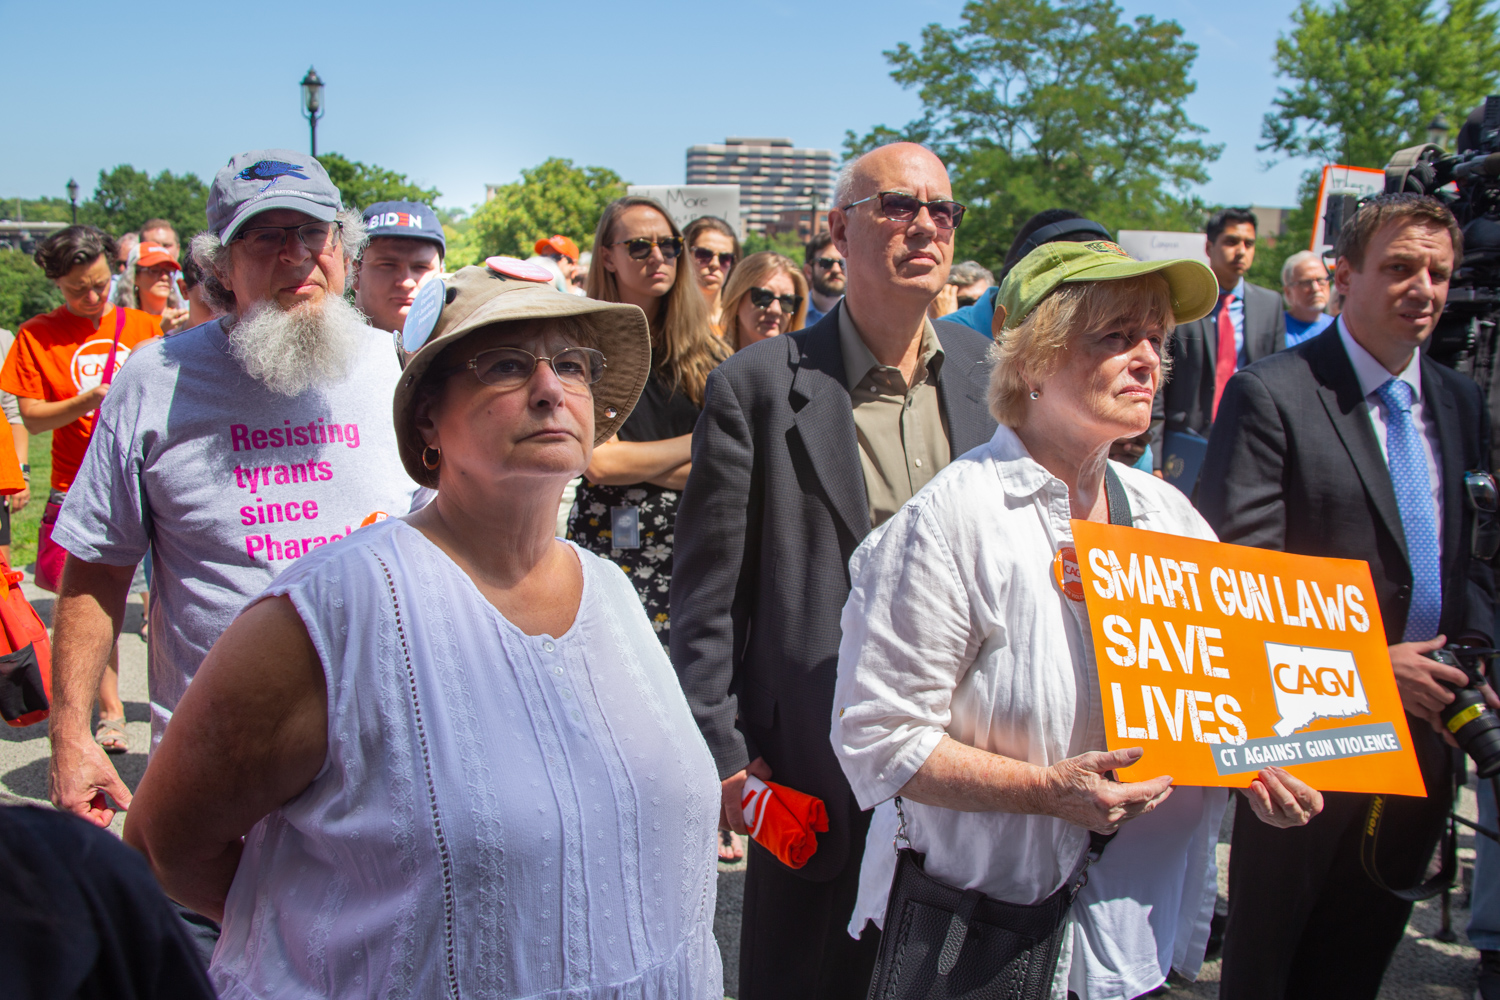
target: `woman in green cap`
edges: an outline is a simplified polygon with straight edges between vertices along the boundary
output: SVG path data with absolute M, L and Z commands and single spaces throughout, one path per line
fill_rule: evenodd
M 1207 267 L 1192 260 L 1137 262 L 1112 242 L 1048 243 L 1031 252 L 1007 276 L 999 293 L 989 406 L 1000 425 L 991 442 L 956 460 L 859 547 L 851 561 L 852 592 L 845 607 L 831 742 L 862 808 L 875 808 L 850 934 L 858 935 L 867 919 L 882 922 L 897 857 L 890 845 L 900 823 L 931 877 L 1011 903 L 1036 904 L 1068 883 L 1096 834 L 1116 833 L 1071 908 L 1052 991 L 1056 997 L 1136 997 L 1160 986 L 1173 966 L 1191 979 L 1201 963 L 1216 892 L 1214 844 L 1228 796 L 1225 789 L 1171 787 L 1171 777 L 1117 784 L 1106 775 L 1143 757 L 1139 748 L 1107 752 L 1084 594 L 1057 565 L 1072 552 L 1071 520 L 1130 521 L 1138 528 L 1211 540 L 1214 534 L 1179 491 L 1151 475 L 1107 461 L 1111 444 L 1149 428 L 1153 397 L 1165 375 L 1165 344 L 1175 324 L 1204 315 L 1215 302 L 1216 281 Z M 1304 823 L 1322 807 L 1318 792 L 1274 767 L 1258 774 L 1247 802 L 1264 821 L 1286 827 Z

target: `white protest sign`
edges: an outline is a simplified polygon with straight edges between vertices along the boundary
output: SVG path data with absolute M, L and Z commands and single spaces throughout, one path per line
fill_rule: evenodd
M 1119 230 L 1117 243 L 1135 259 L 1143 261 L 1187 258 L 1199 260 L 1208 263 L 1205 234 L 1201 232 L 1149 231 Z
M 1384 189 L 1385 175 L 1383 170 L 1339 165 L 1328 165 L 1323 168 L 1312 238 L 1310 249 L 1317 253 L 1323 253 L 1332 249 L 1332 243 L 1325 238 L 1326 215 L 1330 196 L 1334 194 L 1352 194 L 1360 197 L 1381 193 Z
M 724 219 L 742 239 L 744 235 L 740 219 L 740 185 L 680 185 L 664 186 L 630 185 L 627 189 L 627 195 L 654 198 L 666 208 L 675 224 L 682 230 L 690 222 L 702 216 L 713 216 Z

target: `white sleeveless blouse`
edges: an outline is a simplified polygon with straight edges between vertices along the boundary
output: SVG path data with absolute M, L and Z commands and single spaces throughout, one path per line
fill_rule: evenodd
M 629 581 L 616 566 L 575 547 L 585 579 L 577 619 L 563 637 L 528 636 L 504 619 L 451 560 L 405 521 L 390 518 L 301 558 L 264 592 L 291 598 L 323 662 L 328 688 L 328 757 L 311 786 L 251 829 L 229 895 L 211 973 L 222 1000 L 271 997 L 574 998 L 594 1000 L 722 998 L 720 957 L 713 937 L 719 781 L 678 683 Z

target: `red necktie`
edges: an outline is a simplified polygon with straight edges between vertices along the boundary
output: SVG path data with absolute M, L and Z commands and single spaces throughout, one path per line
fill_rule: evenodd
M 1212 417 L 1216 417 L 1220 401 L 1228 381 L 1236 371 L 1237 363 L 1237 353 L 1235 345 L 1235 329 L 1230 313 L 1229 306 L 1234 297 L 1232 292 L 1220 292 L 1217 318 L 1218 340 Z

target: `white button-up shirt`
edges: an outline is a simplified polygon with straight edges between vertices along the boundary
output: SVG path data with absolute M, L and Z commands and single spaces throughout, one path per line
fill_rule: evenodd
M 867 842 L 851 933 L 857 934 L 867 918 L 881 924 L 894 867 L 895 797 L 945 735 L 970 746 L 1044 767 L 1087 751 L 1106 749 L 1104 722 L 1086 606 L 1066 598 L 1053 579 L 1054 554 L 1073 540 L 1067 486 L 1031 459 L 1014 431 L 1001 426 L 990 442 L 957 459 L 858 548 L 850 563 L 852 590 L 845 607 L 831 733 L 834 748 L 861 808 L 878 806 Z M 1214 847 L 1227 796 L 1225 789 L 1177 788 L 1157 811 L 1126 823 L 1091 874 L 1072 912 L 1075 931 L 1056 986 L 1061 997 L 1067 985 L 1084 997 L 1135 997 L 1159 985 L 1173 965 L 1191 978 L 1202 962 L 1217 887 Z M 1088 831 L 1054 817 L 993 812 L 963 812 L 902 800 L 912 846 L 926 855 L 926 870 L 941 880 L 1012 902 L 1034 904 L 1060 887 L 1088 846 Z M 1214 533 L 1179 491 L 1150 475 L 1118 465 L 1138 528 L 1211 540 Z
M 1378 389 L 1393 377 L 1404 381 L 1412 388 L 1413 398 L 1410 415 L 1421 439 L 1436 517 L 1439 560 L 1442 555 L 1442 481 L 1439 458 L 1441 445 L 1435 420 L 1429 419 L 1423 395 L 1420 372 L 1420 352 L 1414 350 L 1408 363 L 1401 373 L 1394 376 L 1351 336 L 1345 320 L 1341 316 L 1337 322 L 1341 340 L 1358 380 L 1366 409 L 1382 454 L 1389 463 L 1387 438 L 1389 417 L 1385 403 L 1378 394 Z

